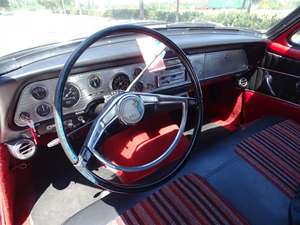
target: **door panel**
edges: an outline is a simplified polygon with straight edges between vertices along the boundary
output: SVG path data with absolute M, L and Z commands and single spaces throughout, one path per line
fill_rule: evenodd
M 256 72 L 252 77 L 250 81 L 250 89 L 275 97 L 300 105 L 300 61 L 291 60 L 272 54 L 266 54 L 265 59 L 261 67 L 258 68 Z
M 287 101 L 300 105 L 300 49 L 299 45 L 293 45 L 290 40 L 291 36 L 300 29 L 300 22 L 299 22 L 279 35 L 269 42 L 267 51 L 263 60 L 260 66 L 252 77 L 249 83 L 249 88 L 262 93 L 268 95 Z

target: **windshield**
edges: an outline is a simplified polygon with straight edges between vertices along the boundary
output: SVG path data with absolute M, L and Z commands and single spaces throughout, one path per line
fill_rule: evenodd
M 142 22 L 146 25 L 159 25 L 175 23 L 171 26 L 184 26 L 185 23 L 193 24 L 200 27 L 234 27 L 252 29 L 260 32 L 264 32 L 296 8 L 300 4 L 300 0 L 184 0 L 124 0 L 24 0 L 0 0 L 0 25 L 1 29 L 0 42 L 0 56 L 32 47 L 51 43 L 67 41 L 73 39 L 85 37 L 104 27 L 122 23 L 135 23 Z

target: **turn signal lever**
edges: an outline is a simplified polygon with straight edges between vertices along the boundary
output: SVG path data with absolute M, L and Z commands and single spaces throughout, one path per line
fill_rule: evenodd
M 57 145 L 61 143 L 60 142 L 59 138 L 56 138 L 54 139 L 48 143 L 47 142 L 47 147 L 50 148 L 57 146 Z

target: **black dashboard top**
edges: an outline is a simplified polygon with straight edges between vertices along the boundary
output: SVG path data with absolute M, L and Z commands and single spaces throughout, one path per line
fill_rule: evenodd
M 35 71 L 41 71 L 57 69 L 61 68 L 63 64 L 72 51 L 80 44 L 81 40 L 76 40 L 65 43 L 58 43 L 25 50 L 8 55 L 0 58 L 0 75 L 9 73 L 15 75 Z M 220 29 L 208 30 L 197 30 L 173 29 L 171 30 L 161 30 L 159 31 L 167 36 L 183 49 L 192 49 L 213 46 L 217 46 L 237 44 L 245 44 L 250 43 L 265 42 L 258 33 L 254 33 L 235 30 L 224 30 Z M 105 39 L 98 42 L 90 48 L 87 52 L 79 61 L 77 65 L 100 63 L 111 61 L 119 60 L 130 57 L 135 57 L 139 56 L 139 51 L 136 45 L 135 40 L 136 36 L 131 35 L 127 36 L 121 35 Z M 126 43 L 126 48 L 123 47 Z

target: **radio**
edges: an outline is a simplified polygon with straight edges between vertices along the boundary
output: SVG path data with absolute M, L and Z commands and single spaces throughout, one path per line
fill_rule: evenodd
M 173 58 L 165 60 L 166 69 L 163 71 L 161 73 L 158 77 L 158 87 L 162 87 L 171 85 L 186 81 L 185 67 L 184 69 L 184 67 L 181 63 L 179 59 L 175 58 Z

